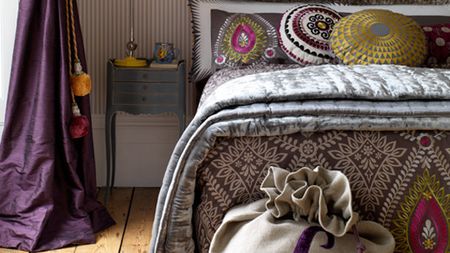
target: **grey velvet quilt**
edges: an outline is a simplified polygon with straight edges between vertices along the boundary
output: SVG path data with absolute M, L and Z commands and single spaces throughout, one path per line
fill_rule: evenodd
M 283 136 L 303 132 L 334 131 L 369 131 L 450 130 L 450 70 L 442 69 L 429 69 L 390 65 L 349 66 L 335 65 L 322 65 L 265 72 L 232 79 L 211 89 L 207 96 L 203 98 L 196 115 L 176 145 L 168 165 L 158 201 L 152 236 L 151 252 L 194 252 L 199 246 L 195 239 L 199 232 L 194 229 L 193 216 L 195 212 L 196 188 L 198 177 L 198 170 L 207 157 L 209 152 L 217 146 L 217 140 L 225 138 Z M 448 195 L 450 182 L 444 188 Z

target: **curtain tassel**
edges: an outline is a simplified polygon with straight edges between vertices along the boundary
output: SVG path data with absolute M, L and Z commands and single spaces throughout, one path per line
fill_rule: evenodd
M 74 68 L 75 72 L 70 78 L 70 82 L 71 88 L 75 96 L 84 96 L 89 94 L 91 90 L 91 79 L 89 75 L 83 71 L 81 63 L 77 61 L 76 60 Z
M 74 70 L 74 74 L 70 74 L 69 80 L 71 90 L 72 106 L 72 116 L 69 128 L 69 132 L 72 139 L 81 138 L 89 134 L 90 129 L 90 123 L 88 117 L 81 114 L 80 110 L 74 96 L 84 96 L 90 93 L 91 89 L 91 77 L 83 71 L 82 66 L 79 60 L 77 47 L 73 7 L 73 0 L 66 0 L 66 14 L 68 47 L 69 69 L 69 74 Z M 72 63 L 72 48 L 74 51 L 75 61 Z M 72 33 L 73 45 L 71 42 L 71 35 Z
M 69 129 L 70 134 L 73 139 L 85 137 L 89 132 L 89 129 L 90 125 L 89 120 L 86 116 L 81 114 L 78 106 L 75 102 L 73 103 L 72 104 L 72 118 Z

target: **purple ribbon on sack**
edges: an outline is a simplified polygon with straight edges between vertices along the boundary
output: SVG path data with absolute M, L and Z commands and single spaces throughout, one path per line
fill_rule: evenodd
M 329 249 L 333 248 L 335 243 L 335 239 L 332 234 L 326 231 L 322 227 L 316 226 L 312 226 L 303 231 L 298 241 L 293 253 L 309 253 L 310 248 L 312 243 L 315 236 L 318 232 L 325 232 L 327 236 L 327 243 L 321 246 L 322 248 Z M 356 247 L 357 253 L 364 253 L 366 250 L 366 248 L 359 238 L 359 234 L 356 226 L 353 226 L 353 232 L 357 245 Z
M 325 231 L 322 227 L 316 226 L 312 226 L 303 231 L 298 241 L 293 253 L 308 253 L 312 243 L 315 236 L 318 232 L 325 232 L 327 236 L 327 243 L 323 245 L 321 245 L 321 247 L 327 249 L 331 249 L 333 246 L 334 248 L 335 240 L 334 236 L 330 233 Z

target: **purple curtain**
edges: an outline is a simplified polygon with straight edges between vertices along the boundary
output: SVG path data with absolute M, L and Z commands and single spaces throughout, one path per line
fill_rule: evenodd
M 69 127 L 72 115 L 69 82 L 68 50 L 66 29 L 65 0 L 21 0 L 20 5 L 5 124 L 0 151 L 0 247 L 13 248 L 31 251 L 47 250 L 75 244 L 95 243 L 94 233 L 115 224 L 106 210 L 96 199 L 96 179 L 92 135 L 76 140 L 70 138 Z M 75 4 L 75 17 L 80 58 L 85 71 L 86 66 L 77 10 Z M 89 96 L 76 98 L 82 113 L 90 118 Z

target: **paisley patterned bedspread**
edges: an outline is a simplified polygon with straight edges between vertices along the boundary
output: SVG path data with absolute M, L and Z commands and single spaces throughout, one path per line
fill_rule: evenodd
M 206 252 L 212 235 L 228 209 L 237 204 L 251 201 L 262 197 L 258 187 L 268 166 L 275 165 L 291 170 L 304 166 L 314 167 L 319 165 L 324 167 L 343 171 L 351 180 L 355 207 L 365 218 L 375 220 L 392 230 L 396 236 L 398 252 L 430 252 L 446 252 L 448 248 L 448 238 L 450 219 L 450 131 L 450 70 L 413 68 L 387 65 L 357 66 L 322 65 L 265 72 L 234 78 L 222 84 L 214 85 L 204 97 L 196 115 L 177 144 L 168 165 L 158 202 L 152 237 L 152 252 Z

